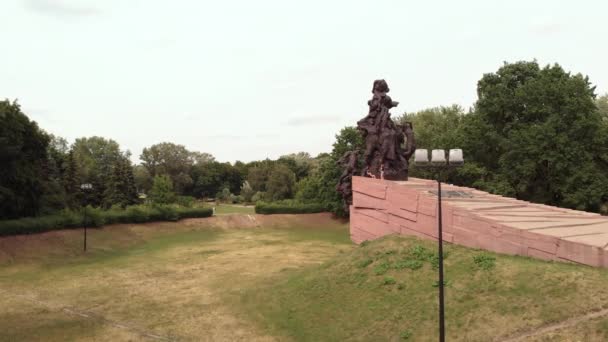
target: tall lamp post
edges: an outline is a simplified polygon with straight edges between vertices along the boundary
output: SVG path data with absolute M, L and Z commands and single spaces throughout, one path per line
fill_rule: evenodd
M 446 151 L 441 149 L 434 149 L 431 154 L 431 158 L 429 161 L 429 152 L 425 149 L 417 149 L 415 152 L 415 163 L 416 167 L 430 169 L 433 173 L 433 175 L 437 181 L 438 190 L 437 194 L 438 198 L 438 245 L 439 267 L 439 337 L 440 342 L 445 342 L 445 317 L 444 294 L 444 281 L 443 258 L 442 209 L 441 171 L 461 166 L 464 162 L 462 149 L 450 149 L 446 160 Z
M 84 252 L 86 252 L 87 246 L 87 215 L 88 196 L 88 192 L 93 189 L 93 188 L 92 184 L 88 183 L 84 183 L 86 184 L 81 184 L 80 187 L 84 194 L 84 210 L 83 219 L 84 237 L 84 241 L 83 248 Z

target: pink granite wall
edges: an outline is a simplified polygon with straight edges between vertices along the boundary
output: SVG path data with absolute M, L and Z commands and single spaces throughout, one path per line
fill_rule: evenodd
M 468 188 L 446 185 L 441 190 L 448 191 L 460 191 L 471 197 L 443 198 L 443 241 L 474 248 L 479 248 L 501 253 L 528 256 L 542 259 L 567 261 L 596 266 L 608 267 L 608 218 L 595 214 L 541 205 L 499 196 Z M 412 179 L 406 183 L 359 177 L 353 177 L 353 204 L 351 208 L 350 232 L 352 241 L 357 243 L 390 234 L 412 235 L 427 239 L 437 239 L 437 196 L 428 191 L 436 189 L 436 182 L 419 179 Z

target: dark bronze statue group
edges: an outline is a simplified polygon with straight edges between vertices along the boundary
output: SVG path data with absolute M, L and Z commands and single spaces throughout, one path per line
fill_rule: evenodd
M 352 203 L 352 176 L 358 174 L 365 177 L 377 178 L 389 180 L 408 180 L 409 159 L 414 153 L 416 146 L 412 124 L 407 122 L 402 125 L 393 123 L 389 109 L 397 106 L 398 102 L 394 101 L 387 94 L 390 90 L 385 80 L 376 80 L 373 84 L 372 92 L 374 96 L 368 101 L 369 111 L 367 116 L 357 122 L 357 127 L 365 142 L 365 149 L 362 156 L 360 150 L 347 151 L 337 163 L 343 167 L 343 172 L 335 189 L 343 196 L 345 212 L 349 212 L 349 207 Z M 363 166 L 359 169 L 359 160 L 361 156 Z

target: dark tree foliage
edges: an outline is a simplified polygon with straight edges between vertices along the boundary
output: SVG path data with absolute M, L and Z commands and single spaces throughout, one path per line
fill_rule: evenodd
M 94 186 L 92 190 L 87 196 L 87 203 L 95 206 L 105 206 L 107 202 L 104 200 L 112 171 L 113 166 L 120 160 L 128 157 L 128 154 L 122 152 L 118 143 L 114 140 L 101 137 L 94 136 L 76 139 L 72 147 L 73 152 L 79 174 L 78 178 L 83 183 L 90 183 Z
M 606 126 L 596 107 L 594 89 L 586 76 L 570 74 L 557 65 L 540 68 L 536 62 L 521 62 L 512 64 L 506 64 L 495 73 L 486 74 L 478 83 L 478 99 L 475 112 L 465 119 L 465 154 L 478 165 L 485 180 L 478 184 L 501 193 L 530 201 L 586 210 L 597 211 L 608 195 L 608 155 L 607 150 L 608 144 Z
M 114 163 L 110 176 L 109 176 L 105 187 L 104 200 L 104 206 L 106 209 L 115 205 L 124 208 L 129 205 L 133 205 L 138 203 L 138 197 L 133 174 L 133 168 L 130 161 L 126 158 L 121 158 Z
M 81 197 L 79 185 L 81 184 L 80 180 L 76 161 L 74 155 L 73 150 L 70 150 L 67 155 L 63 183 L 66 195 L 66 206 L 73 209 L 79 206 L 81 201 Z
M 176 192 L 183 193 L 194 184 L 190 174 L 192 167 L 195 163 L 200 164 L 213 160 L 212 156 L 208 154 L 196 153 L 187 150 L 185 146 L 167 142 L 163 142 L 143 149 L 140 158 L 151 176 L 162 175 L 168 175 L 171 179 Z
M 478 84 L 478 100 L 472 111 L 466 115 L 457 107 L 442 107 L 405 115 L 400 119 L 414 122 L 418 148 L 463 148 L 466 162 L 462 168 L 443 174 L 449 182 L 478 188 L 495 193 L 535 202 L 597 212 L 608 199 L 608 123 L 602 111 L 603 98 L 595 100 L 594 88 L 586 77 L 570 74 L 557 65 L 541 67 L 535 62 L 519 62 L 504 65 L 495 73 L 485 74 Z M 425 177 L 430 176 L 413 168 L 410 175 Z
M 191 177 L 194 183 L 191 194 L 196 197 L 213 197 L 225 188 L 229 189 L 229 193 L 238 193 L 243 182 L 243 178 L 240 171 L 232 166 L 230 163 L 222 163 L 214 161 L 206 163 L 194 165 L 191 172 Z
M 11 102 L 6 100 L 0 102 L 0 163 L 3 167 L 0 167 L 0 218 L 4 219 L 36 215 L 40 213 L 42 204 L 41 200 L 48 179 L 47 150 L 50 138 L 38 126 L 35 122 L 29 120 L 27 116 L 21 112 L 21 109 L 17 102 Z
M 68 151 L 67 142 L 65 139 L 49 134 L 49 144 L 47 148 L 47 158 L 45 174 L 47 178 L 44 183 L 44 188 L 41 197 L 41 214 L 49 214 L 65 208 L 68 203 L 68 194 L 64 186 L 64 179 L 66 172 Z
M 318 166 L 317 170 L 308 177 L 300 181 L 297 186 L 296 200 L 306 203 L 319 203 L 338 216 L 346 216 L 349 214 L 344 212 L 342 202 L 341 196 L 336 192 L 335 187 L 343 170 L 335 163 L 348 151 L 364 148 L 362 137 L 355 127 L 344 127 L 336 137 L 331 154 L 321 154 L 316 159 Z
M 266 195 L 268 200 L 275 201 L 292 198 L 294 194 L 296 175 L 286 165 L 279 163 L 272 170 L 269 175 L 266 190 Z

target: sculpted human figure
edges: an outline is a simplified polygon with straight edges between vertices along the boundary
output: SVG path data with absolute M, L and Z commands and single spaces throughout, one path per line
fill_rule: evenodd
M 361 175 L 373 177 L 380 176 L 381 178 L 386 174 L 395 174 L 389 168 L 385 160 L 396 160 L 394 143 L 395 137 L 398 134 L 397 129 L 391 119 L 389 109 L 396 107 L 399 103 L 392 100 L 387 94 L 390 90 L 386 81 L 382 79 L 374 81 L 372 90 L 373 96 L 368 102 L 369 110 L 368 115 L 357 123 L 358 127 L 364 138 L 365 142 L 365 150 L 363 156 L 365 166 Z M 373 161 L 379 154 L 381 161 Z
M 416 148 L 412 124 L 407 122 L 403 125 L 396 125 L 392 120 L 389 110 L 397 106 L 398 102 L 394 101 L 387 94 L 390 90 L 385 79 L 374 80 L 372 90 L 373 96 L 367 103 L 369 107 L 368 114 L 362 119 L 357 122 L 357 128 L 364 139 L 365 147 L 363 153 L 363 165 L 360 176 L 394 180 L 408 180 L 409 160 Z M 352 202 L 352 175 L 357 172 L 357 164 L 359 157 L 359 150 L 345 153 L 338 162 L 344 170 L 335 189 L 343 195 L 345 208 L 348 212 L 348 207 Z
M 344 168 L 343 172 L 336 187 L 336 191 L 342 195 L 343 199 L 343 203 L 345 212 L 349 212 L 349 208 L 352 203 L 352 176 L 356 173 L 358 161 L 359 154 L 359 150 L 353 150 L 345 153 L 336 163 Z

